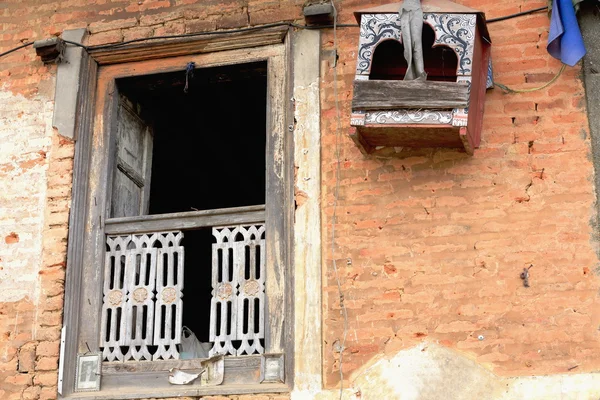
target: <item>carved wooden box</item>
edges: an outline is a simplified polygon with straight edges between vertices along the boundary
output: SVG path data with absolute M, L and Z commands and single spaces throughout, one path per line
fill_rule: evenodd
M 490 40 L 483 13 L 446 0 L 422 0 L 423 20 L 422 42 L 424 63 L 427 80 L 403 80 L 408 66 L 403 54 L 404 48 L 398 12 L 402 3 L 394 3 L 356 12 L 355 15 L 360 25 L 360 34 L 353 94 L 351 124 L 354 128 L 350 136 L 366 155 L 380 146 L 424 148 L 437 147 L 462 148 L 470 155 L 479 146 L 483 117 L 484 99 L 486 87 L 491 85 Z

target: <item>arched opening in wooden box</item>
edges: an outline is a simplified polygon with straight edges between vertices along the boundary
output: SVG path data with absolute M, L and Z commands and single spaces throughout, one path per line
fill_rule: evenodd
M 429 24 L 423 23 L 422 41 L 425 71 L 427 72 L 427 81 L 439 81 L 456 82 L 457 76 L 458 59 L 454 50 L 447 46 L 443 45 L 434 45 L 435 37 L 435 33 Z M 373 60 L 369 77 L 369 80 L 403 80 L 407 69 L 407 63 L 404 57 L 404 44 L 394 39 L 388 39 L 378 44 L 374 51 Z

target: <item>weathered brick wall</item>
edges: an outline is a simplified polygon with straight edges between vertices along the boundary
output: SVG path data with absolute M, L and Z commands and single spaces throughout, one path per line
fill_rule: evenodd
M 507 96 L 496 89 L 487 93 L 482 145 L 473 158 L 452 150 L 420 151 L 398 154 L 382 151 L 387 158 L 364 157 L 347 137 L 357 43 L 357 28 L 339 29 L 338 89 L 342 117 L 340 193 L 337 224 L 336 254 L 344 297 L 349 314 L 349 328 L 343 367 L 347 377 L 379 353 L 390 353 L 427 339 L 464 352 L 502 375 L 526 375 L 565 372 L 576 365 L 575 373 L 596 370 L 600 365 L 597 328 L 600 321 L 596 247 L 592 222 L 596 215 L 588 132 L 579 68 L 568 68 L 556 83 L 543 91 Z M 30 48 L 0 59 L 0 399 L 56 398 L 57 355 L 61 316 L 73 145 L 51 128 L 55 67 L 44 67 Z M 300 18 L 303 1 L 249 0 L 34 1 L 6 0 L 0 4 L 0 53 L 23 40 L 36 40 L 72 28 L 89 27 L 89 44 L 103 44 L 146 37 L 240 27 Z M 330 234 L 336 162 L 335 151 L 336 119 L 331 63 L 332 31 L 323 33 L 322 120 L 324 307 L 324 374 L 327 387 L 338 384 L 338 356 L 335 344 L 342 334 L 337 288 L 332 271 Z M 540 84 L 550 79 L 560 66 L 545 53 L 548 18 L 542 13 L 491 24 L 495 80 L 510 85 Z M 463 4 L 483 10 L 491 18 L 545 5 L 546 1 L 457 0 Z M 346 0 L 338 2 L 341 23 L 354 23 L 353 10 L 387 2 Z M 234 396 L 209 399 L 281 400 L 287 396 Z M 531 288 L 524 288 L 518 274 L 532 263 Z
M 0 59 L 0 332 L 0 399 L 53 399 L 57 397 L 58 353 L 62 314 L 65 268 L 74 145 L 52 129 L 52 116 L 56 68 L 42 65 L 32 49 L 27 48 Z M 60 34 L 65 29 L 87 27 L 91 33 L 88 44 L 104 44 L 146 37 L 223 29 L 295 19 L 301 14 L 300 1 L 193 1 L 185 0 L 153 1 L 6 1 L 0 5 L 0 53 L 21 43 Z M 265 395 L 251 398 L 262 400 L 284 400 L 288 395 Z M 217 397 L 206 397 L 212 400 L 245 400 L 252 396 Z
M 30 68 L 40 75 L 14 80 L 16 91 L 3 89 L 0 94 L 0 237 L 0 327 L 0 397 L 8 399 L 32 398 L 54 398 L 56 394 L 58 342 L 62 312 L 65 237 L 71 172 L 59 159 L 64 146 L 58 143 L 58 135 L 53 134 L 51 123 L 54 79 L 50 71 L 40 64 Z M 11 77 L 12 69 L 3 70 L 3 77 Z M 28 85 L 35 85 L 35 91 L 27 89 Z M 68 159 L 73 149 L 66 149 Z M 56 190 L 63 190 L 60 196 Z
M 600 319 L 597 246 L 593 224 L 596 215 L 592 161 L 580 67 L 567 68 L 557 82 L 544 90 L 525 94 L 503 94 L 498 88 L 487 92 L 482 143 L 473 157 L 451 150 L 419 151 L 395 153 L 394 149 L 381 149 L 382 158 L 364 157 L 347 136 L 357 44 L 356 28 L 339 30 L 338 96 L 342 110 L 340 191 L 337 212 L 335 251 L 349 323 L 343 361 L 345 379 L 379 353 L 392 353 L 427 339 L 464 352 L 503 376 L 595 371 L 600 367 L 598 326 Z M 323 254 L 327 286 L 324 291 L 324 371 L 326 384 L 329 388 L 339 383 L 339 342 L 343 333 L 339 297 L 332 267 L 331 227 L 336 179 L 336 116 L 330 55 L 324 62 L 322 81 Z M 545 12 L 532 15 L 490 24 L 495 81 L 516 87 L 539 86 L 554 77 L 561 64 L 546 54 L 549 20 Z M 485 11 L 488 19 L 546 5 L 546 1 L 464 1 L 457 2 Z M 341 23 L 353 23 L 352 10 L 358 8 L 356 2 L 344 2 L 341 8 Z M 531 265 L 530 289 L 524 287 L 519 273 Z M 333 34 L 328 31 L 322 39 L 326 50 L 332 50 Z

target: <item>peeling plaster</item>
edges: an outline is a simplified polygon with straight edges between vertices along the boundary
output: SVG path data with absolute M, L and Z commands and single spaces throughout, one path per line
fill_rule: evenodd
M 460 353 L 434 343 L 422 343 L 422 344 L 387 357 L 380 357 L 364 367 L 350 382 L 350 387 L 343 391 L 342 400 L 437 400 L 441 399 L 464 400 L 482 399 L 489 400 L 507 400 L 596 399 L 600 397 L 600 373 L 552 375 L 548 376 L 533 376 L 506 378 L 497 376 L 480 364 Z M 340 400 L 340 390 L 329 390 L 294 390 L 291 400 Z
M 295 288 L 294 292 L 295 320 L 295 358 L 294 377 L 295 389 L 310 392 L 318 391 L 322 387 L 321 310 L 321 244 L 320 191 L 321 187 L 320 132 L 320 105 L 319 72 L 320 32 L 308 31 L 295 32 L 293 41 L 294 77 L 295 126 L 294 133 L 295 193 L 297 208 L 295 213 L 294 234 L 294 268 Z
M 50 148 L 53 131 L 51 121 L 53 102 L 45 95 L 36 95 L 30 98 L 11 92 L 6 86 L 0 89 L 0 143 L 0 172 L 3 176 L 0 180 L 0 233 L 2 237 L 14 234 L 19 238 L 18 242 L 9 243 L 4 240 L 0 243 L 0 258 L 2 262 L 0 273 L 0 302 L 14 302 L 30 297 L 36 304 L 39 293 L 39 276 L 42 260 L 42 238 L 47 189 L 47 159 L 46 154 Z

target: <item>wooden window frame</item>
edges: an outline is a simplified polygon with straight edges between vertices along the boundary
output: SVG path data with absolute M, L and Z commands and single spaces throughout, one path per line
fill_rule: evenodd
M 84 56 L 79 89 L 72 199 L 69 232 L 61 362 L 61 398 L 123 399 L 128 398 L 194 396 L 226 394 L 289 392 L 293 384 L 294 347 L 293 338 L 292 270 L 293 216 L 293 138 L 287 127 L 293 124 L 291 76 L 291 55 L 288 28 L 273 28 L 231 35 L 223 34 L 93 50 Z M 168 369 L 174 367 L 192 368 L 199 365 L 199 360 L 178 360 L 113 363 L 104 363 L 100 393 L 74 393 L 76 355 L 99 350 L 99 320 L 102 304 L 102 272 L 105 235 L 136 232 L 167 226 L 172 229 L 194 226 L 212 226 L 231 222 L 231 212 L 244 223 L 265 221 L 267 232 L 267 266 L 265 340 L 265 354 L 284 354 L 285 378 L 283 383 L 251 383 L 244 377 L 255 376 L 264 360 L 260 356 L 225 357 L 225 381 L 219 386 L 172 386 L 167 381 Z M 136 217 L 108 219 L 110 200 L 112 149 L 118 100 L 115 80 L 119 78 L 183 70 L 189 61 L 194 61 L 199 68 L 262 61 L 267 61 L 268 76 L 267 123 L 267 191 L 265 207 L 249 207 Z

